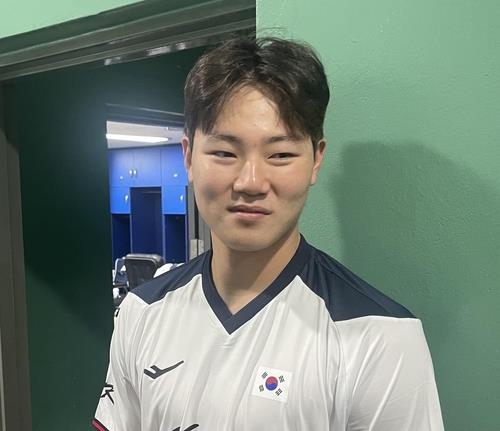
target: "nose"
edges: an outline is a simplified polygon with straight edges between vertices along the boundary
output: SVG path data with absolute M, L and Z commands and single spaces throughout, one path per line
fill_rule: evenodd
M 265 167 L 264 162 L 252 159 L 253 160 L 246 160 L 242 166 L 239 174 L 234 182 L 233 189 L 236 192 L 251 195 L 258 195 L 268 193 L 270 185 Z

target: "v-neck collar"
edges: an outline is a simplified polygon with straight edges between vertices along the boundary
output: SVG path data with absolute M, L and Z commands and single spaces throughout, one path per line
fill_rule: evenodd
M 208 253 L 203 265 L 202 283 L 205 296 L 211 308 L 220 322 L 229 334 L 231 334 L 251 319 L 270 302 L 287 286 L 291 283 L 294 278 L 301 270 L 307 261 L 311 252 L 311 248 L 302 236 L 301 236 L 299 245 L 293 257 L 278 276 L 267 288 L 235 314 L 232 314 L 216 289 L 213 280 L 211 270 L 212 250 Z

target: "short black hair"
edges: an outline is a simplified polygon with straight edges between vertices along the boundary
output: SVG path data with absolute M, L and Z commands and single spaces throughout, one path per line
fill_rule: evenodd
M 234 92 L 245 86 L 254 87 L 276 104 L 281 118 L 291 135 L 311 138 L 314 148 L 323 137 L 323 125 L 330 94 L 324 68 L 313 48 L 305 43 L 271 37 L 258 38 L 252 37 L 238 37 L 228 41 L 201 56 L 188 75 L 185 86 L 185 131 L 192 146 L 195 132 L 198 128 L 205 133 L 211 132 L 224 105 Z

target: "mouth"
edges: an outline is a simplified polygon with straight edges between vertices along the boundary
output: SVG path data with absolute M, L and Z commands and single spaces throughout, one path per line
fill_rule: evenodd
M 258 216 L 259 215 L 270 215 L 271 211 L 265 208 L 259 206 L 245 205 L 234 205 L 236 206 L 229 207 L 229 212 L 245 215 L 245 214 Z

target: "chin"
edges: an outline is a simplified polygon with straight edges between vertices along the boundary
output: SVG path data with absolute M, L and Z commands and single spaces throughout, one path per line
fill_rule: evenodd
M 273 236 L 247 232 L 245 234 L 230 236 L 226 234 L 218 236 L 220 242 L 229 249 L 240 252 L 258 252 L 270 249 L 277 246 L 283 245 L 289 237 L 289 235 L 280 235 L 272 237 Z
M 258 252 L 268 248 L 271 244 L 264 241 L 260 241 L 253 239 L 245 239 L 247 240 L 242 240 L 224 241 L 225 245 L 232 250 L 242 252 L 247 252 L 249 253 L 254 252 Z

